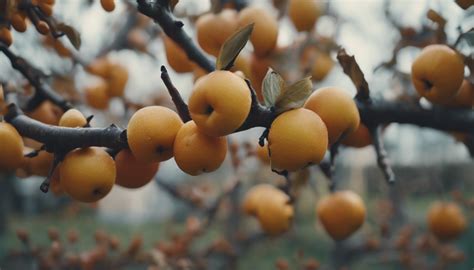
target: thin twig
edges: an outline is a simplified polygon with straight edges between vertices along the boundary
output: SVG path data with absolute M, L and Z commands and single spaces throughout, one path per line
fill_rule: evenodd
M 172 83 L 167 70 L 165 66 L 161 66 L 161 77 L 168 91 L 168 92 L 172 99 L 173 103 L 174 103 L 179 115 L 183 122 L 187 122 L 191 120 L 189 110 L 187 105 L 182 98 L 177 88 Z

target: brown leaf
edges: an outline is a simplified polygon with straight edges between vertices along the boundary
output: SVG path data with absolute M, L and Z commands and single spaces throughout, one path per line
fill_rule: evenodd
M 81 39 L 80 34 L 76 29 L 71 26 L 67 25 L 63 23 L 59 23 L 57 26 L 57 30 L 66 34 L 66 35 L 76 50 L 79 50 L 81 45 Z
M 285 86 L 285 83 L 282 77 L 277 73 L 273 71 L 267 73 L 263 81 L 263 92 L 264 102 L 265 106 L 270 107 L 276 106 L 275 105 L 276 101 L 282 90 Z
M 363 73 L 356 61 L 354 56 L 350 56 L 346 53 L 345 49 L 340 49 L 338 53 L 337 58 L 339 62 L 342 67 L 345 74 L 350 77 L 357 90 L 356 98 L 359 99 L 366 100 L 370 99 L 370 92 L 367 81 L 366 81 Z
M 307 99 L 311 94 L 313 89 L 311 77 L 307 77 L 302 79 L 291 85 L 283 88 L 280 94 L 277 98 L 275 104 L 276 112 L 279 113 L 289 110 L 302 107 Z
M 462 9 L 467 10 L 469 7 L 474 6 L 474 1 L 457 0 L 455 1 Z
M 229 70 L 233 65 L 235 60 L 239 54 L 241 50 L 245 47 L 250 37 L 254 27 L 253 23 L 244 27 L 235 33 L 230 37 L 226 40 L 221 48 L 219 55 L 216 62 L 216 68 L 219 70 Z

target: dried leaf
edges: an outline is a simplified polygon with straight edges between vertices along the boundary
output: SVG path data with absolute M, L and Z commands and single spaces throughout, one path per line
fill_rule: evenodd
M 356 61 L 354 56 L 350 56 L 346 53 L 345 49 L 341 49 L 338 53 L 337 58 L 339 62 L 342 67 L 345 74 L 349 76 L 356 88 L 357 92 L 356 99 L 368 100 L 370 97 L 370 93 L 367 81 L 365 79 L 364 75 Z
M 311 94 L 313 89 L 311 77 L 307 77 L 302 79 L 291 85 L 283 88 L 275 103 L 276 112 L 279 113 L 289 110 L 302 107 L 307 99 Z
M 474 1 L 457 0 L 456 1 L 456 2 L 462 9 L 466 10 L 472 6 L 474 6 Z
M 229 70 L 233 65 L 235 60 L 239 54 L 241 50 L 245 47 L 250 37 L 254 27 L 254 24 L 252 23 L 239 30 L 226 40 L 221 48 L 216 64 L 216 68 L 219 70 Z
M 277 73 L 273 71 L 269 71 L 266 75 L 263 81 L 263 92 L 264 102 L 265 106 L 269 107 L 273 107 L 275 105 L 276 101 L 282 90 L 285 86 L 285 83 L 282 77 Z
M 81 45 L 81 39 L 80 34 L 76 29 L 71 26 L 67 25 L 63 23 L 59 23 L 57 26 L 57 30 L 66 34 L 66 35 L 76 50 L 79 50 Z

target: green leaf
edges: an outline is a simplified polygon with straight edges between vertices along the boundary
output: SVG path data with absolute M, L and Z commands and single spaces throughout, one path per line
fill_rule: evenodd
M 76 29 L 71 26 L 67 25 L 63 23 L 59 23 L 57 26 L 57 30 L 62 32 L 65 33 L 69 40 L 76 50 L 79 50 L 81 45 L 81 39 L 80 34 Z
M 285 87 L 285 83 L 282 77 L 277 73 L 273 71 L 269 71 L 266 75 L 263 81 L 263 92 L 264 102 L 265 106 L 270 107 L 271 107 L 275 106 L 276 102 L 276 101 L 282 90 Z
M 313 86 L 311 81 L 311 77 L 306 77 L 289 86 L 285 87 L 278 97 L 275 104 L 276 112 L 279 113 L 289 110 L 302 107 L 307 99 L 311 95 L 313 88 Z
M 216 68 L 219 70 L 229 70 L 233 65 L 235 60 L 239 54 L 242 49 L 244 48 L 248 41 L 254 28 L 254 24 L 252 23 L 239 30 L 226 40 L 221 48 L 219 55 L 216 62 Z

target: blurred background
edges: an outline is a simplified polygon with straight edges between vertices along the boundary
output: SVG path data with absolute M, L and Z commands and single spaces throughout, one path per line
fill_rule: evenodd
M 376 156 L 372 146 L 361 148 L 343 148 L 337 158 L 335 178 L 340 189 L 351 189 L 363 196 L 369 212 L 364 227 L 347 241 L 357 243 L 380 243 L 385 238 L 396 238 L 404 233 L 411 235 L 414 242 L 426 233 L 426 213 L 431 201 L 442 199 L 462 201 L 467 218 L 472 221 L 474 202 L 473 164 L 468 150 L 460 138 L 448 133 L 420 127 L 392 123 L 383 130 L 383 140 L 397 178 L 394 188 L 389 189 L 376 163 Z M 0 178 L 0 269 L 32 269 L 29 262 L 19 263 L 14 254 L 25 247 L 18 238 L 18 229 L 27 231 L 33 245 L 48 247 L 55 231 L 65 240 L 72 230 L 80 236 L 74 248 L 78 250 L 93 249 L 99 231 L 116 237 L 124 247 L 140 236 L 143 250 L 149 250 L 174 238 L 186 229 L 192 217 L 200 217 L 202 212 L 174 197 L 159 184 L 153 182 L 139 189 L 132 190 L 116 186 L 106 198 L 93 205 L 75 202 L 66 196 L 56 196 L 52 193 L 44 194 L 38 189 L 43 177 L 32 176 L 25 178 L 3 174 Z M 317 20 L 315 33 L 332 39 L 355 57 L 367 79 L 374 97 L 393 100 L 406 93 L 414 93 L 409 77 L 411 63 L 421 49 L 411 46 L 401 49 L 394 67 L 374 69 L 389 60 L 397 43 L 401 38 L 400 33 L 387 14 L 396 19 L 398 26 L 411 27 L 417 31 L 434 23 L 425 17 L 428 10 L 433 8 L 448 21 L 445 28 L 448 43 L 453 43 L 459 35 L 458 26 L 465 30 L 474 27 L 474 9 L 463 10 L 452 0 L 387 1 L 373 0 L 334 0 L 321 2 L 326 13 Z M 290 269 L 306 269 L 308 262 L 332 265 L 337 244 L 325 232 L 315 216 L 315 205 L 319 198 L 328 192 L 328 182 L 317 167 L 311 167 L 296 177 L 305 183 L 298 191 L 293 228 L 281 237 L 258 239 L 239 253 L 238 269 L 272 269 L 290 264 Z M 215 200 L 224 190 L 233 177 L 239 177 L 243 183 L 238 193 L 237 202 L 249 187 L 261 182 L 280 183 L 281 177 L 271 172 L 270 167 L 255 156 L 244 153 L 248 147 L 255 147 L 263 129 L 257 128 L 230 136 L 241 148 L 242 161 L 236 171 L 229 156 L 223 166 L 215 172 L 196 177 L 189 176 L 179 170 L 173 159 L 163 162 L 156 177 L 160 182 L 177 187 L 187 187 L 186 192 L 207 202 Z M 60 57 L 49 48 L 41 46 L 43 38 L 30 26 L 25 34 L 14 32 L 13 52 L 25 58 L 50 77 L 49 82 L 54 86 L 62 78 L 73 82 L 67 86 L 80 95 L 75 102 L 84 115 L 94 114 L 93 126 L 105 126 L 113 122 L 124 129 L 132 112 L 118 98 L 112 100 L 108 111 L 98 111 L 82 104 L 80 96 L 84 88 L 95 83 L 97 78 L 85 72 L 83 66 L 70 59 Z M 81 34 L 82 46 L 75 56 L 78 62 L 89 63 L 110 48 L 135 12 L 134 2 L 116 1 L 117 7 L 113 13 L 106 13 L 97 1 L 56 1 L 54 16 L 77 29 Z M 146 104 L 152 100 L 173 107 L 160 77 L 160 65 L 167 65 L 159 26 L 151 23 L 143 33 L 147 47 L 146 53 L 130 48 L 107 51 L 107 58 L 126 67 L 129 73 L 125 96 L 128 104 Z M 401 253 L 390 251 L 367 251 L 365 255 L 347 256 L 349 269 L 400 269 L 405 267 Z M 186 32 L 194 37 L 193 23 L 197 16 L 211 10 L 211 0 L 180 0 L 174 12 L 184 23 Z M 231 202 L 224 201 L 218 211 L 215 222 L 193 244 L 192 248 L 197 250 L 221 238 L 222 231 L 230 229 L 225 217 L 233 211 Z M 452 244 L 465 255 L 446 269 L 471 269 L 474 263 L 474 228 L 469 221 L 469 227 L 463 237 Z M 334 51 L 329 55 L 336 63 L 324 80 L 313 83 L 315 88 L 334 85 L 355 93 L 355 87 L 339 66 Z M 279 18 L 278 48 L 290 47 L 305 38 L 305 34 L 297 33 L 287 15 Z M 0 54 L 0 81 L 8 81 L 19 86 L 25 83 L 20 73 L 13 69 L 5 56 Z M 171 78 L 186 101 L 192 88 L 194 78 L 192 73 L 179 74 L 169 69 Z M 242 217 L 241 225 L 253 232 L 259 232 L 258 222 L 249 217 Z M 263 6 L 277 16 L 278 11 L 269 0 L 252 0 L 249 4 Z M 466 54 L 474 53 L 472 45 L 464 44 L 459 48 Z M 73 50 L 69 42 L 64 40 L 63 45 Z M 218 269 L 220 265 L 218 258 L 216 264 L 209 267 Z M 243 51 L 251 51 L 251 44 Z M 426 260 L 434 259 L 427 254 Z M 422 106 L 431 106 L 427 101 Z

